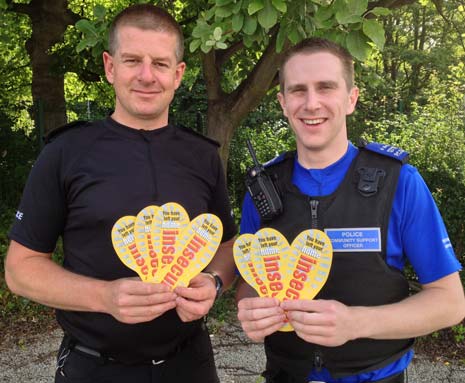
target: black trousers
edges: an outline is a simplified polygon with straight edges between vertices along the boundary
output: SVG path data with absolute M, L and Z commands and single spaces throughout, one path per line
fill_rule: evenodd
M 219 383 L 214 360 L 210 339 L 207 331 L 200 331 L 178 353 L 164 362 L 156 365 L 149 363 L 134 365 L 127 365 L 100 357 L 90 355 L 74 348 L 66 351 L 66 341 L 63 342 L 58 353 L 59 357 L 67 354 L 66 358 L 60 361 L 62 368 L 58 369 L 55 375 L 55 383 L 160 383 L 183 383 L 188 382 L 197 383 Z

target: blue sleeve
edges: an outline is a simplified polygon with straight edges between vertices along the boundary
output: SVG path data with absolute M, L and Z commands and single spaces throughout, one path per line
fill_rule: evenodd
M 402 270 L 406 258 L 411 263 L 421 284 L 433 282 L 461 269 L 461 266 L 456 257 L 453 249 L 444 223 L 437 206 L 426 184 L 416 168 L 406 164 L 402 168 L 393 204 L 388 233 L 387 254 L 387 263 Z
M 255 234 L 259 230 L 260 226 L 260 219 L 257 211 L 254 205 L 249 193 L 246 193 L 244 199 L 242 208 L 242 212 L 240 226 L 240 233 L 243 234 L 248 233 Z

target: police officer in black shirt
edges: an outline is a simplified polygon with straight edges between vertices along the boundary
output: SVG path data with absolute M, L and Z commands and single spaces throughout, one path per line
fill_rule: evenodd
M 186 129 L 168 124 L 169 106 L 180 83 L 185 69 L 182 32 L 175 20 L 163 9 L 146 4 L 132 6 L 124 10 L 115 18 L 110 29 L 109 51 L 103 54 L 106 77 L 115 89 L 116 101 L 114 113 L 105 120 L 72 125 L 53 134 L 31 171 L 10 236 L 11 242 L 7 255 L 5 273 L 8 286 L 13 292 L 57 309 L 57 319 L 65 334 L 57 359 L 56 382 L 218 382 L 210 340 L 203 320 L 224 285 L 228 286 L 234 280 L 234 264 L 231 249 L 236 230 L 232 220 L 222 168 L 215 143 Z M 224 226 L 222 244 L 206 271 L 193 278 L 188 287 L 178 287 L 172 291 L 164 284 L 144 283 L 120 262 L 112 247 L 110 230 L 118 217 L 135 214 L 148 205 L 161 205 L 167 202 L 177 202 L 186 209 L 191 219 L 202 213 L 209 212 L 219 216 Z M 60 235 L 64 245 L 64 267 L 53 262 L 51 256 Z

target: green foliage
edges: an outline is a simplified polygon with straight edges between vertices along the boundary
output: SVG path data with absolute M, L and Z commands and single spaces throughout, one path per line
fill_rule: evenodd
M 454 339 L 456 343 L 465 343 L 465 326 L 464 324 L 460 324 L 452 327 L 452 331 L 454 335 Z
M 86 19 L 82 19 L 77 22 L 75 26 L 78 31 L 82 33 L 82 38 L 76 48 L 77 54 L 87 48 L 91 48 L 92 55 L 95 57 L 100 57 L 102 52 L 108 49 L 108 36 L 107 32 L 109 27 L 109 22 L 106 18 L 107 11 L 105 7 L 101 5 L 96 5 L 93 10 L 93 14 L 94 18 L 93 22 Z
M 359 59 L 364 60 L 371 49 L 370 40 L 382 50 L 384 43 L 384 33 L 382 25 L 374 19 L 367 19 L 367 15 L 376 16 L 389 13 L 387 9 L 378 7 L 368 12 L 368 1 L 340 0 L 332 2 L 312 1 L 256 0 L 248 0 L 232 1 L 216 0 L 209 9 L 202 12 L 193 31 L 189 47 L 190 51 L 194 52 L 199 49 L 206 54 L 213 49 L 224 49 L 239 39 L 249 48 L 255 48 L 268 43 L 270 35 L 274 29 L 278 28 L 277 41 L 277 51 L 281 52 L 287 39 L 294 44 L 306 37 L 315 35 L 324 36 L 335 40 L 348 47 L 352 54 Z
M 453 81 L 446 82 L 432 81 L 431 85 L 430 94 L 425 105 L 412 104 L 412 110 L 410 115 L 395 113 L 388 114 L 376 121 L 367 121 L 364 136 L 370 140 L 389 143 L 402 148 L 410 153 L 410 162 L 417 167 L 431 190 L 445 221 L 455 250 L 461 261 L 465 262 L 465 226 L 462 219 L 465 214 L 465 138 L 465 117 L 462 85 L 458 84 Z

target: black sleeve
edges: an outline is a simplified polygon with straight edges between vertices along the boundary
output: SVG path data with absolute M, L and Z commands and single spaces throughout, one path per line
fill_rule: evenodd
M 66 207 L 62 179 L 61 151 L 58 144 L 52 143 L 45 146 L 35 163 L 29 175 L 16 216 L 9 234 L 9 238 L 32 250 L 45 253 L 49 253 L 54 250 L 57 240 L 62 233 L 65 221 Z
M 229 240 L 235 236 L 237 232 L 237 228 L 234 221 L 231 208 L 222 165 L 221 161 L 217 153 L 212 161 L 212 165 L 216 174 L 216 183 L 213 189 L 212 198 L 210 202 L 209 211 L 219 217 L 223 225 L 223 235 L 222 242 Z

